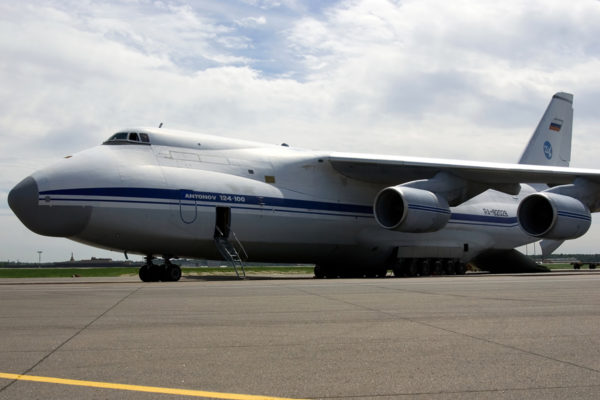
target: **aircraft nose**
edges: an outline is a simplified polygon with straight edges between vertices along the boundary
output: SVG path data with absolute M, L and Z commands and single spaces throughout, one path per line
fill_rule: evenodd
M 8 204 L 15 214 L 23 221 L 23 218 L 28 219 L 28 216 L 32 214 L 33 210 L 37 207 L 38 199 L 38 187 L 36 181 L 31 177 L 27 177 L 13 188 L 8 195 Z
M 26 178 L 18 184 L 9 192 L 8 199 L 8 203 L 10 207 L 24 225 L 34 232 L 46 236 L 69 237 L 77 235 L 85 229 L 91 214 L 91 207 L 71 206 L 52 206 L 39 204 L 39 192 L 38 185 L 35 179 L 31 176 Z

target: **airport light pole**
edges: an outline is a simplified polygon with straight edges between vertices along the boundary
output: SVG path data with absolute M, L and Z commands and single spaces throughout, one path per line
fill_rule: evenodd
M 41 254 L 44 252 L 40 250 L 37 251 L 38 255 L 38 268 L 41 267 Z

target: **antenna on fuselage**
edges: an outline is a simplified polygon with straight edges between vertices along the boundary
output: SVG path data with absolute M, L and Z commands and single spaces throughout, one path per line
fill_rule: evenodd
M 161 122 L 158 127 L 158 128 L 162 128 L 163 124 L 163 122 Z

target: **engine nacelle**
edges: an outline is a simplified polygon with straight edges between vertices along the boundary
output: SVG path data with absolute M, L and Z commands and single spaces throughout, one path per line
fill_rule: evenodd
M 401 186 L 384 188 L 375 198 L 373 209 L 375 218 L 379 225 L 387 229 L 413 233 L 430 232 L 436 231 L 442 229 L 447 223 L 451 214 L 448 202 L 442 197 L 432 192 L 425 190 Z
M 523 199 L 518 208 L 517 214 L 519 223 L 522 229 L 530 235 L 550 239 L 573 239 L 581 236 L 586 233 L 591 224 L 591 215 L 589 209 L 580 201 L 572 197 L 553 193 L 541 192 L 530 195 Z

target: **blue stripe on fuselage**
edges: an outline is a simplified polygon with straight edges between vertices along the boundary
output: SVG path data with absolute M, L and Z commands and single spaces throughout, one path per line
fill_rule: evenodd
M 361 214 L 357 216 L 373 218 L 372 206 L 305 200 L 217 193 L 213 192 L 200 192 L 188 190 L 162 189 L 150 188 L 108 187 L 106 188 L 86 188 L 51 190 L 40 192 L 40 200 L 53 195 L 62 197 L 51 199 L 58 201 L 76 201 L 113 202 L 148 204 L 195 204 L 205 207 L 205 203 L 213 203 L 230 204 L 236 208 L 254 209 L 246 206 L 256 206 L 271 207 L 278 211 L 284 212 L 311 213 L 327 215 L 340 215 L 330 213 L 344 213 Z M 450 218 L 449 223 L 468 225 L 498 225 L 507 227 L 518 226 L 517 217 L 500 217 L 458 213 L 452 213 Z M 439 212 L 443 210 L 435 208 L 428 211 Z M 245 201 L 234 201 L 242 197 Z M 80 198 L 84 196 L 94 198 Z
M 69 196 L 91 196 L 100 198 L 98 201 L 103 201 L 101 198 L 106 197 L 129 198 L 138 198 L 158 200 L 167 200 L 189 202 L 211 202 L 241 205 L 252 205 L 272 207 L 279 207 L 312 210 L 364 214 L 372 215 L 372 207 L 362 205 L 324 202 L 317 201 L 255 196 L 249 195 L 239 195 L 209 192 L 201 192 L 186 190 L 135 188 L 116 188 L 92 188 L 70 189 L 53 190 L 40 192 L 40 197 L 52 195 Z M 71 200 L 58 198 L 54 200 Z

